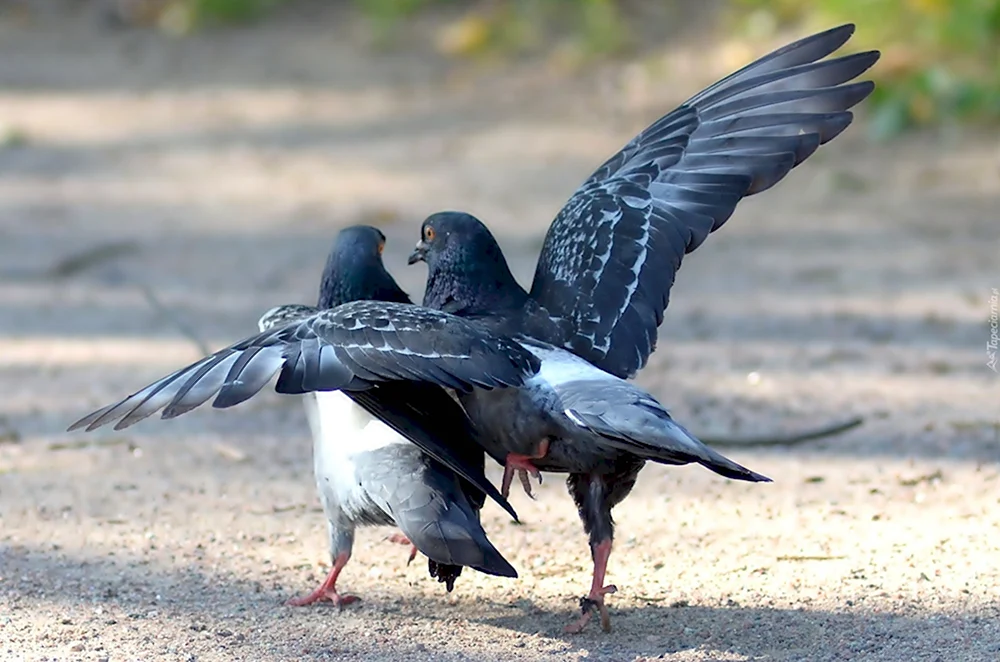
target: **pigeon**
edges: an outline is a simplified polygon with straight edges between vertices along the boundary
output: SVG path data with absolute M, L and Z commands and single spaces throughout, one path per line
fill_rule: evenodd
M 539 360 L 513 340 L 456 317 L 413 305 L 384 269 L 380 255 L 386 238 L 375 228 L 349 228 L 339 235 L 324 272 L 318 308 L 299 306 L 273 308 L 260 320 L 262 331 L 164 377 L 124 399 L 85 416 L 68 428 L 91 430 L 113 423 L 118 431 L 162 409 L 162 419 L 174 418 L 214 398 L 213 407 L 228 408 L 251 398 L 278 373 L 275 390 L 287 394 L 309 394 L 307 409 L 314 434 L 316 481 L 329 522 L 333 568 L 317 592 L 291 602 L 302 605 L 324 599 L 343 606 L 358 598 L 337 593 L 336 581 L 350 555 L 356 525 L 398 525 L 411 543 L 429 558 L 430 573 L 451 588 L 463 565 L 503 577 L 516 577 L 516 571 L 486 538 L 477 514 L 488 494 L 517 519 L 516 513 L 483 474 L 484 459 L 470 422 L 444 386 L 456 392 L 520 386 L 540 368 Z
M 428 455 L 378 418 L 395 402 L 408 402 L 410 416 L 399 422 L 419 428 L 414 433 L 434 436 L 461 460 L 463 466 L 474 468 L 477 483 L 486 484 L 484 451 L 475 443 L 472 427 L 460 405 L 440 387 L 402 383 L 380 384 L 359 395 L 339 392 L 314 392 L 304 395 L 307 417 L 314 439 L 314 474 L 328 525 L 332 565 L 326 580 L 309 595 L 287 601 L 290 606 L 302 606 L 325 600 L 342 606 L 356 600 L 358 596 L 338 594 L 335 582 L 351 555 L 355 529 L 357 525 L 395 524 L 405 532 L 389 537 L 392 541 L 411 545 L 410 563 L 421 549 L 428 557 L 429 572 L 451 592 L 464 565 L 496 576 L 517 577 L 516 571 L 489 541 L 477 517 L 485 502 L 486 493 Z M 289 305 L 272 308 L 258 321 L 261 332 L 351 301 L 370 300 L 413 303 L 384 267 L 381 255 L 386 240 L 381 231 L 371 226 L 353 226 L 340 231 L 324 269 L 317 306 Z
M 546 234 L 530 291 L 522 288 L 513 277 L 493 235 L 480 220 L 463 212 L 441 212 L 426 218 L 409 264 L 426 261 L 428 272 L 423 305 L 476 322 L 494 332 L 512 336 L 541 361 L 541 369 L 521 387 L 499 391 L 462 393 L 459 397 L 492 457 L 506 456 L 502 494 L 506 495 L 516 473 L 530 495 L 527 473 L 540 479 L 540 471 L 566 472 L 568 486 L 589 537 L 594 567 L 590 593 L 580 601 L 582 614 L 566 631 L 581 632 L 597 609 L 605 632 L 611 629 L 604 597 L 617 589 L 604 583 L 614 532 L 611 510 L 629 494 L 645 461 L 679 465 L 696 462 L 729 479 L 768 483 L 769 479 L 735 463 L 699 442 L 651 395 L 626 381 L 644 366 L 653 350 L 680 261 L 727 221 L 740 199 L 769 189 L 819 148 L 845 130 L 854 118 L 850 110 L 875 88 L 871 81 L 851 82 L 880 58 L 875 50 L 824 60 L 848 41 L 855 27 L 847 24 L 806 38 L 774 51 L 700 92 L 649 126 L 597 169 L 562 208 Z

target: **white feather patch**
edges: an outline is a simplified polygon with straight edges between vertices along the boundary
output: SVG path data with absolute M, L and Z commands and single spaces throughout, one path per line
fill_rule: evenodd
M 541 362 L 540 371 L 525 384 L 530 388 L 533 383 L 545 383 L 551 386 L 564 383 L 580 381 L 617 381 L 617 378 L 570 352 L 559 348 L 543 347 L 529 344 L 522 345 L 538 358 Z
M 314 436 L 322 438 L 324 450 L 341 458 L 347 458 L 358 453 L 375 450 L 394 444 L 406 444 L 410 442 L 354 402 L 344 394 L 338 391 L 313 393 L 316 406 L 314 415 L 310 415 L 310 423 Z
M 314 469 L 316 482 L 328 518 L 333 517 L 338 507 L 348 512 L 361 511 L 365 506 L 364 496 L 360 490 L 355 459 L 358 454 L 397 444 L 409 444 L 410 442 L 356 404 L 340 391 L 308 393 L 305 397 L 306 410 L 314 442 Z

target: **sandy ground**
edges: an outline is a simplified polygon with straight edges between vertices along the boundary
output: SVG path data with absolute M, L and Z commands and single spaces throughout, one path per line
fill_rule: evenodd
M 676 74 L 696 56 L 682 44 L 661 63 L 681 63 L 668 80 L 660 67 L 614 66 L 574 79 L 537 67 L 495 69 L 453 65 L 430 55 L 369 54 L 347 20 L 314 24 L 293 15 L 264 27 L 175 41 L 145 33 L 104 29 L 86 11 L 77 16 L 0 17 L 0 120 L 8 137 L 0 156 L 0 654 L 4 660 L 647 660 L 1000 660 L 1000 387 L 985 361 L 991 288 L 1000 287 L 1000 141 L 987 135 L 921 137 L 874 147 L 855 129 L 773 191 L 743 204 L 732 221 L 684 263 L 654 360 L 639 378 L 696 431 L 714 437 L 786 431 L 860 413 L 866 425 L 840 437 L 797 448 L 727 450 L 734 458 L 776 479 L 773 485 L 732 484 L 698 468 L 647 468 L 634 495 L 616 511 L 620 531 L 610 568 L 614 633 L 560 634 L 589 582 L 590 561 L 583 533 L 558 476 L 549 476 L 536 503 L 518 494 L 519 526 L 490 504 L 484 514 L 492 539 L 522 573 L 516 582 L 465 573 L 450 596 L 380 530 L 362 531 L 341 585 L 365 598 L 346 610 L 283 607 L 283 599 L 313 588 L 326 571 L 325 527 L 312 484 L 309 441 L 298 401 L 266 393 L 234 411 L 198 411 L 171 422 L 148 421 L 121 434 L 67 435 L 61 431 L 77 417 L 200 355 L 177 325 L 190 327 L 213 348 L 252 332 L 259 313 L 277 303 L 311 302 L 328 245 L 339 226 L 375 222 L 390 236 L 386 261 L 408 289 L 419 294 L 424 270 L 403 265 L 424 214 L 442 208 L 466 208 L 489 222 L 526 281 L 548 220 L 591 168 L 659 113 L 722 70 L 714 64 L 686 77 Z M 95 247 L 116 255 L 80 260 Z

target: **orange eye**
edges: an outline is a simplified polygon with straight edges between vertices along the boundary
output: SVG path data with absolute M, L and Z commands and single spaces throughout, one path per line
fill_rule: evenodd
M 432 241 L 435 237 L 435 232 L 432 226 L 426 226 L 424 229 L 424 237 L 425 241 Z
M 379 243 L 378 248 L 378 252 L 380 256 L 382 254 L 384 249 L 385 243 L 384 241 L 383 241 Z

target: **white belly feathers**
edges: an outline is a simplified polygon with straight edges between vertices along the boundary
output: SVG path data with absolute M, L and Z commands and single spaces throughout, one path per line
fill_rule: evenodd
M 314 393 L 315 411 L 308 413 L 314 438 L 323 438 L 325 448 L 336 449 L 345 456 L 378 449 L 389 445 L 410 443 L 384 423 L 367 412 L 340 391 Z
M 317 484 L 327 509 L 326 500 L 331 498 L 342 508 L 350 510 L 362 498 L 354 460 L 355 455 L 397 444 L 409 444 L 410 442 L 356 404 L 340 391 L 310 393 L 305 396 L 305 405 L 314 443 L 314 467 Z

